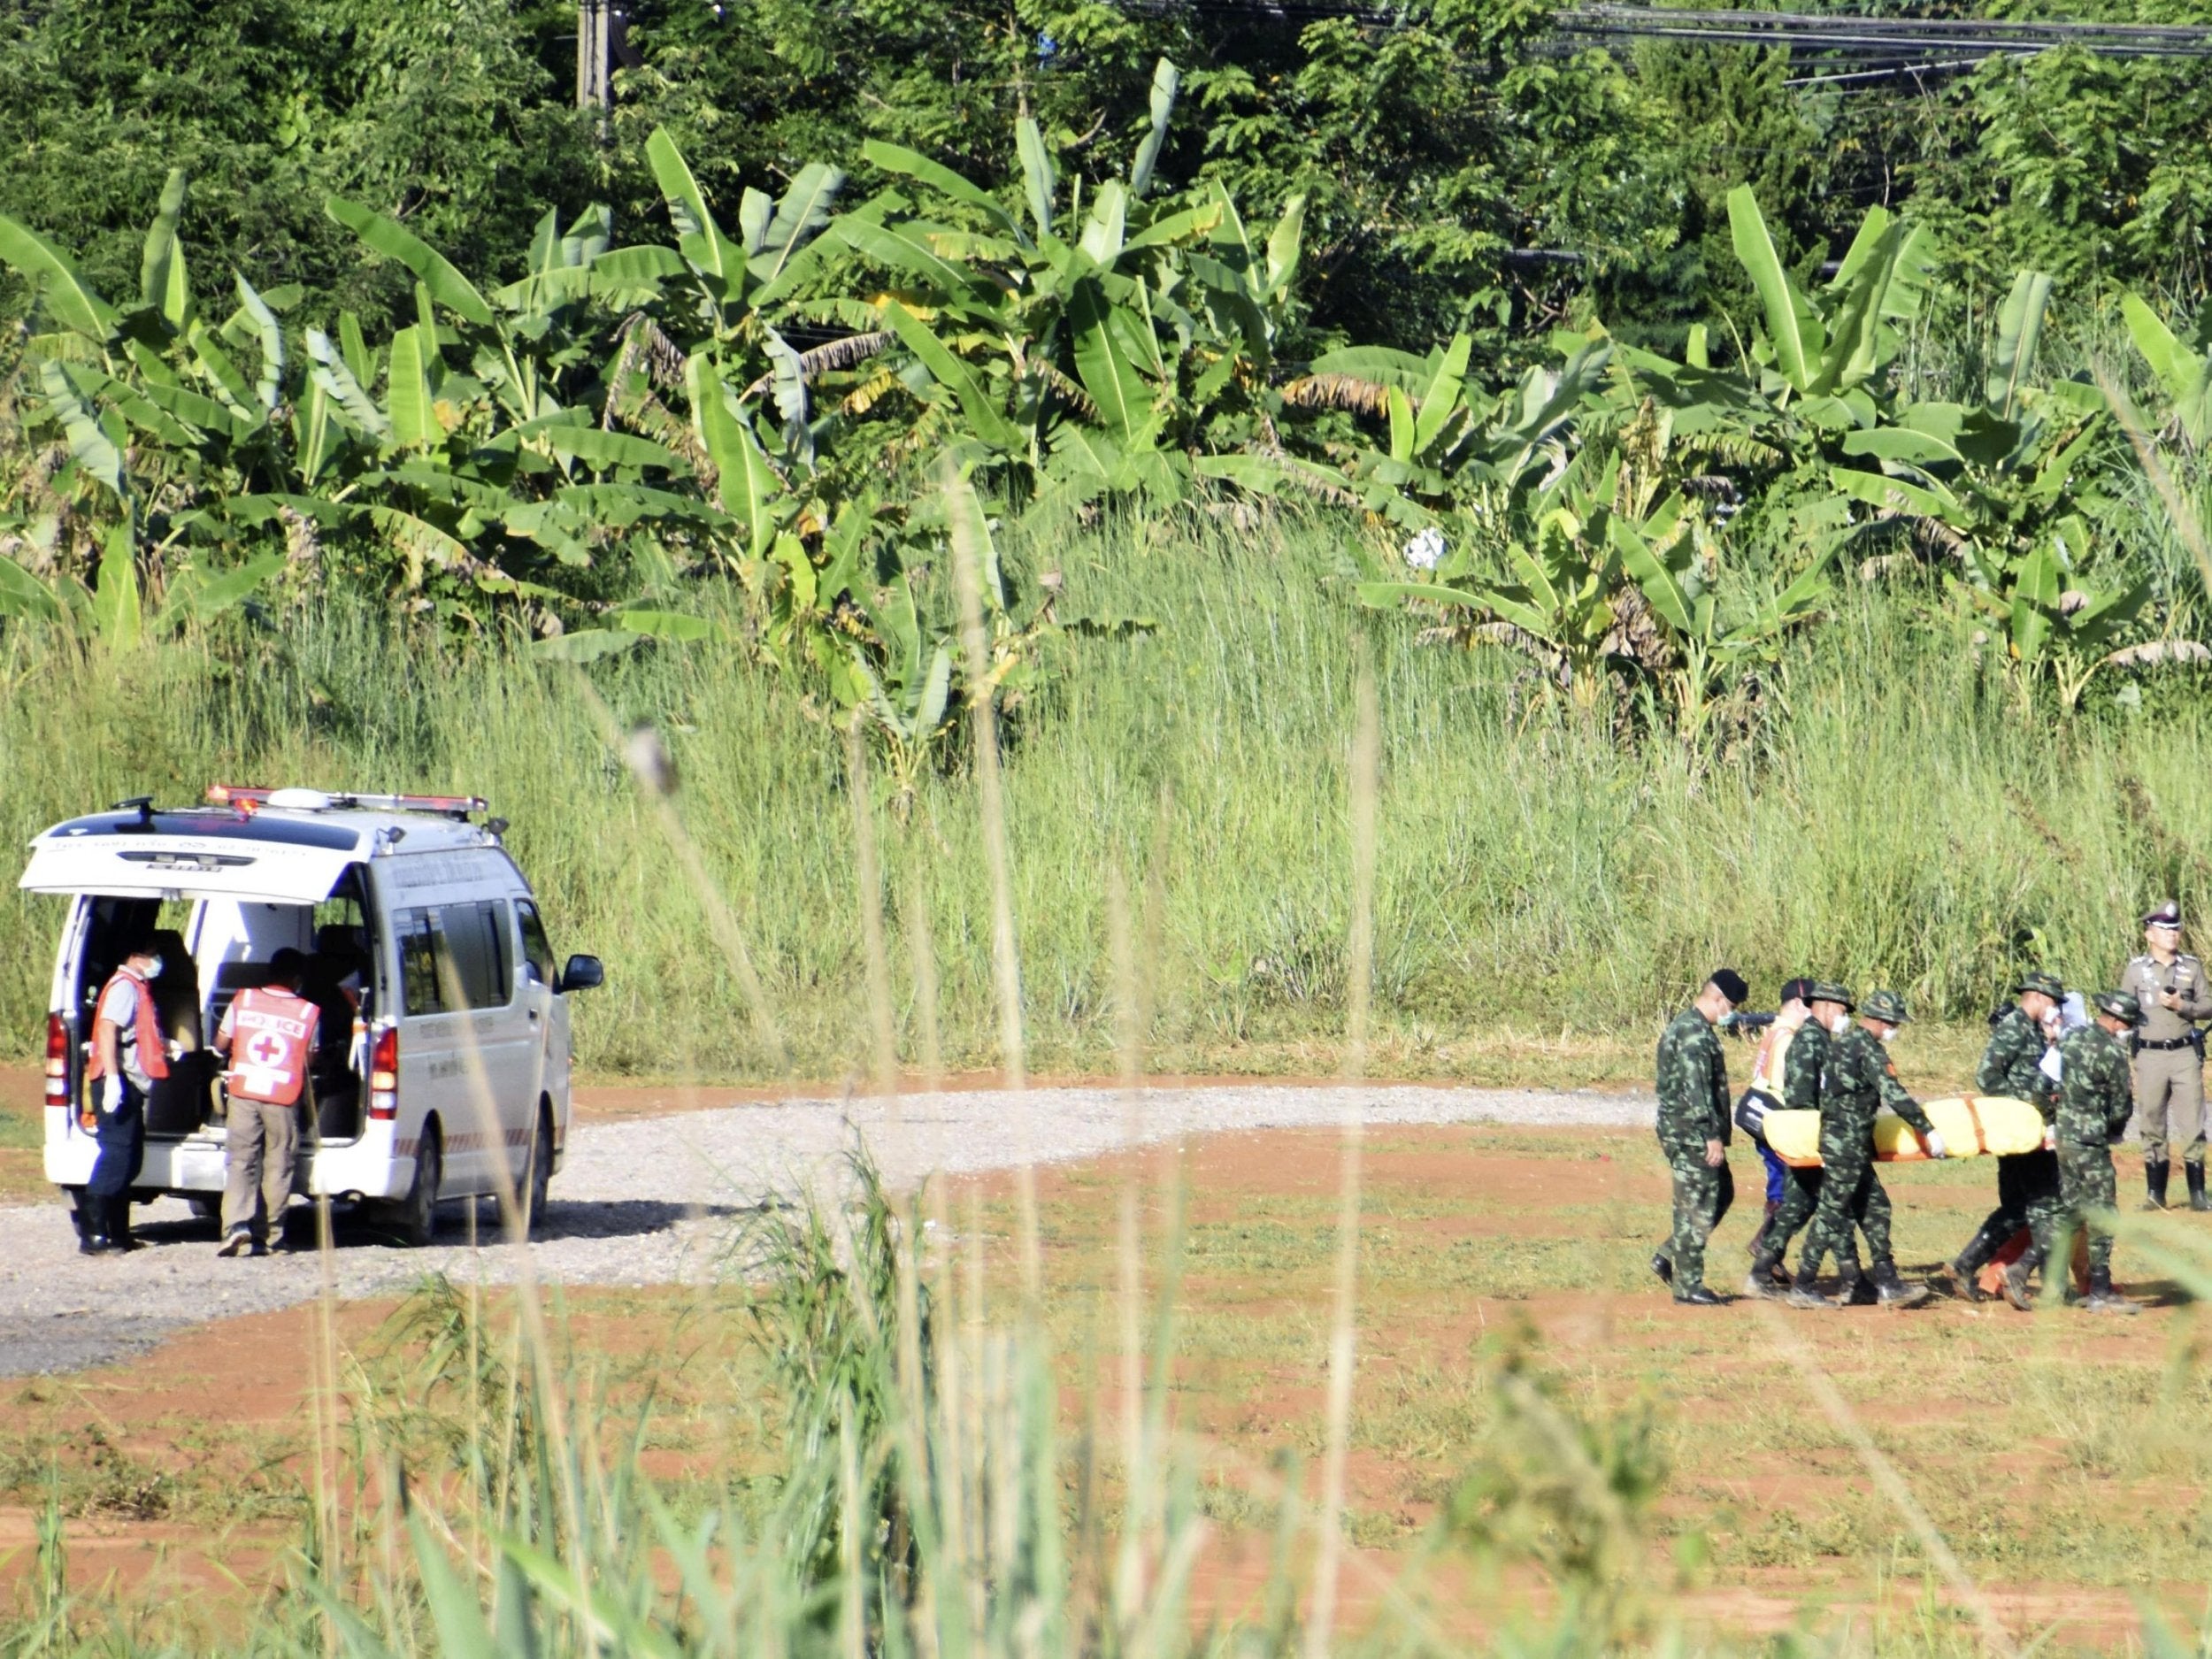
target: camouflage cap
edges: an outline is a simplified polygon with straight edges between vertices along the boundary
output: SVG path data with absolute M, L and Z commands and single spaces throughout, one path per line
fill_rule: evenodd
M 1818 980 L 1812 982 L 1808 1001 L 1833 1002 L 1839 1004 L 1847 1010 L 1854 1007 L 1854 999 L 1847 987 L 1835 981 Z
M 1909 1022 L 1910 1018 L 1903 1000 L 1895 993 L 1886 990 L 1876 990 L 1869 995 L 1858 1010 L 1862 1015 L 1893 1025 L 1901 1025 Z
M 2100 1012 L 2120 1019 L 2131 1026 L 2139 1024 L 2143 1016 L 2138 997 L 2132 994 L 2116 991 L 2108 991 L 2097 994 L 2093 1000 L 2095 1006 Z
M 2023 974 L 2014 988 L 2019 994 L 2039 993 L 2056 1001 L 2062 1001 L 2066 994 L 2063 982 L 2057 975 L 2044 971 L 2036 971 Z

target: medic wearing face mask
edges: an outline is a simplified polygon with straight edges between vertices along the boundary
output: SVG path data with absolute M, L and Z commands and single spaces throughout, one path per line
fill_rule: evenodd
M 96 1006 L 88 1087 L 91 1103 L 84 1125 L 96 1133 L 99 1148 L 80 1210 L 81 1249 L 88 1255 L 140 1248 L 130 1234 L 130 1187 L 141 1171 L 144 1145 L 144 1103 L 154 1082 L 169 1075 L 168 1056 L 150 987 L 163 964 L 151 933 L 139 933 L 127 942 L 123 961 L 104 986 Z

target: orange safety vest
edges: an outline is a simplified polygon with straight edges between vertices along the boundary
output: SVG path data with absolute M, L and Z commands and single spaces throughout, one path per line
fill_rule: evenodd
M 283 988 L 272 987 L 241 990 L 229 1013 L 231 1066 L 225 1074 L 227 1091 L 235 1097 L 289 1107 L 298 1102 L 304 1087 L 319 1012 L 313 1004 Z
M 150 1079 L 161 1080 L 169 1076 L 169 1067 L 150 982 L 123 966 L 111 977 L 96 1004 L 96 1034 L 88 1076 L 95 1081 L 107 1075 L 96 1038 L 96 1022 L 103 1018 L 107 997 L 119 980 L 129 980 L 138 988 L 133 1030 L 139 1068 Z M 119 1060 L 121 1045 L 119 1033 L 118 1052 Z

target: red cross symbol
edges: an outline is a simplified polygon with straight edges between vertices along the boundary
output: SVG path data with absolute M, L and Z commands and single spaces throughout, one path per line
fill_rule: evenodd
M 273 1069 L 278 1067 L 287 1056 L 286 1045 L 278 1036 L 265 1031 L 254 1034 L 246 1043 L 246 1058 L 254 1066 Z

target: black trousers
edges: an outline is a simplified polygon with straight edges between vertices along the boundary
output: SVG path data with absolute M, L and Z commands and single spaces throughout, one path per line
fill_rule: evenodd
M 2030 1224 L 2032 1214 L 2043 1207 L 2055 1205 L 2059 1202 L 2060 1179 L 2057 1155 L 2053 1149 L 2040 1148 L 2027 1153 L 1998 1157 L 1998 1205 L 1983 1224 L 2001 1242 Z
M 144 1098 L 127 1078 L 123 1079 L 123 1102 L 114 1113 L 98 1109 L 96 1135 L 99 1148 L 86 1189 L 88 1196 L 104 1201 L 125 1200 L 142 1168 L 144 1148 Z M 99 1093 L 105 1087 L 104 1079 L 92 1083 L 96 1108 Z

